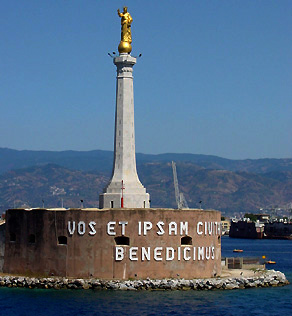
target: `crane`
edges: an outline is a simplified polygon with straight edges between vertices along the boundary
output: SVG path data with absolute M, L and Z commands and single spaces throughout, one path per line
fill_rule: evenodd
M 172 162 L 172 166 L 173 172 L 174 184 L 175 194 L 176 202 L 179 210 L 180 209 L 187 209 L 189 208 L 186 200 L 183 194 L 179 192 L 178 180 L 177 177 L 176 164 L 173 160 Z

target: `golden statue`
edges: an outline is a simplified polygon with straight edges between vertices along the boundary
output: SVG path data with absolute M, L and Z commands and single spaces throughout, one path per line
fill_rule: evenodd
M 121 41 L 118 47 L 119 54 L 120 53 L 130 53 L 132 49 L 131 42 L 132 44 L 131 24 L 133 20 L 130 14 L 127 10 L 127 7 L 123 7 L 123 12 L 121 13 L 119 9 L 117 11 L 120 18 L 121 16 Z

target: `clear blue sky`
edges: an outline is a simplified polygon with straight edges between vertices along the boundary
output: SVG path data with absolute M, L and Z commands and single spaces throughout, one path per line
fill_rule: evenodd
M 185 1 L 175 0 L 155 1 L 41 0 L 0 0 L 0 147 L 40 150 L 89 150 L 96 149 L 113 150 L 115 95 L 115 67 L 107 53 L 116 51 L 120 38 L 120 20 L 115 11 L 127 4 L 134 20 L 132 25 L 133 43 L 133 55 L 143 54 L 134 68 L 136 152 L 157 154 L 167 152 L 209 154 L 235 159 L 275 157 L 279 158 L 292 157 L 292 1 L 278 0 L 249 0 Z

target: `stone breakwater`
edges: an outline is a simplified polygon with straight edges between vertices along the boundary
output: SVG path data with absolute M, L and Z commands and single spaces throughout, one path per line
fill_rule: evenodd
M 257 271 L 253 277 L 239 277 L 221 278 L 199 279 L 186 280 L 184 279 L 166 279 L 156 280 L 148 278 L 145 280 L 112 280 L 90 279 L 72 279 L 57 277 L 43 278 L 39 278 L 15 276 L 0 276 L 0 286 L 7 287 L 20 287 L 27 288 L 50 289 L 84 289 L 107 290 L 211 290 L 218 289 L 223 290 L 240 289 L 258 287 L 281 286 L 290 284 L 282 272 L 271 270 L 268 271 L 258 272 Z

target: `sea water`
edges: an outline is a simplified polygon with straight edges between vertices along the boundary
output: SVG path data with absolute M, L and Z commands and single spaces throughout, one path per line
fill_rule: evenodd
M 191 315 L 278 315 L 292 315 L 292 285 L 282 287 L 242 289 L 241 290 L 185 291 L 110 291 L 74 290 L 49 290 L 6 288 L 0 288 L 0 315 L 71 315 Z M 267 267 L 285 272 L 288 279 L 292 284 L 292 241 L 286 240 L 251 240 L 222 237 L 222 257 L 242 256 L 253 257 L 260 257 L 264 256 L 268 259 L 276 261 L 275 265 Z M 234 248 L 243 249 L 243 253 L 239 254 L 232 253 Z

